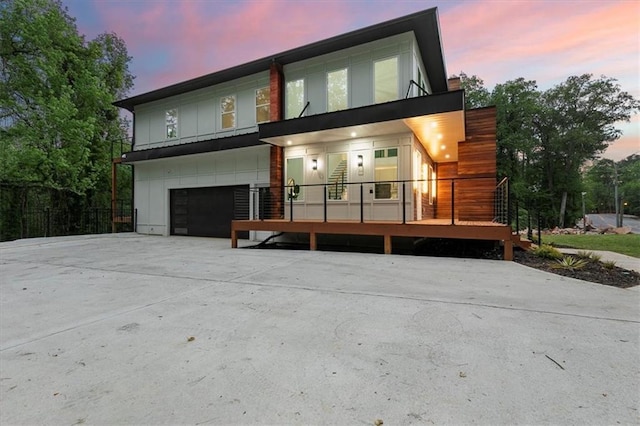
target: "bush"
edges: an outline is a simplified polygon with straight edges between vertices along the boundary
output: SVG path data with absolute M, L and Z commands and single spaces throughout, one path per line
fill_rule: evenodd
M 581 259 L 585 259 L 591 261 L 598 262 L 601 260 L 602 256 L 591 251 L 588 251 L 581 250 L 577 251 L 576 256 Z
M 563 256 L 561 252 L 556 248 L 546 244 L 537 247 L 531 250 L 536 256 L 548 259 L 562 259 Z
M 565 256 L 561 259 L 556 259 L 558 263 L 552 265 L 553 268 L 562 269 L 566 269 L 571 270 L 580 269 L 584 267 L 588 264 L 588 260 L 584 259 L 576 258 L 572 256 Z

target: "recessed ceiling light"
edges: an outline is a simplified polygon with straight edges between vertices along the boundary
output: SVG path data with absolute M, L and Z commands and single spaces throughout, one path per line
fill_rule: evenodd
M 357 133 L 356 135 L 356 132 L 351 132 L 351 137 L 356 137 Z
M 443 138 L 442 134 L 438 134 L 437 137 L 438 140 L 441 140 Z
M 444 144 L 440 146 L 441 151 L 442 150 L 445 150 L 446 148 L 446 144 L 445 146 Z
M 447 153 L 445 156 L 446 159 L 449 159 L 450 157 L 449 153 L 448 155 Z
M 436 123 L 435 121 L 431 123 L 431 127 L 434 128 L 436 128 L 438 126 L 437 121 Z
M 292 141 L 291 140 L 287 140 L 287 145 L 291 145 L 292 143 Z

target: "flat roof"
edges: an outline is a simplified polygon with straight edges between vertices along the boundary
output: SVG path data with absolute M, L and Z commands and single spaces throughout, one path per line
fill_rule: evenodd
M 271 62 L 286 65 L 373 41 L 408 32 L 413 32 L 434 93 L 446 92 L 448 88 L 447 83 L 447 76 L 442 49 L 437 8 L 429 9 L 322 40 L 267 57 L 185 81 L 115 102 L 114 105 L 133 112 L 135 106 L 204 88 L 261 72 L 269 69 Z

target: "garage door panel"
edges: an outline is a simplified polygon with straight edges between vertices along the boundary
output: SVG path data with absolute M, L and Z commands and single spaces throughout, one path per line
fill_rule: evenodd
M 239 186 L 225 186 L 181 189 L 171 190 L 171 235 L 182 235 L 229 238 L 231 231 L 231 221 L 237 216 L 241 218 L 248 217 L 248 201 L 249 187 L 245 185 Z M 240 238 L 248 238 L 248 233 L 244 233 Z

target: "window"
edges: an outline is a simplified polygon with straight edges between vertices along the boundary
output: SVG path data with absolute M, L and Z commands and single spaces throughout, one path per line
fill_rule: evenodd
M 374 190 L 375 199 L 398 199 L 398 148 L 387 148 L 374 151 L 374 178 L 376 182 L 381 182 L 375 184 L 375 192 Z
M 296 118 L 300 115 L 305 105 L 304 100 L 304 79 L 299 79 L 297 80 L 286 82 L 286 119 Z
M 303 158 L 288 158 L 286 162 L 286 200 L 303 200 L 304 198 L 303 187 L 299 186 L 303 184 L 304 173 L 303 164 Z
M 256 90 L 256 123 L 261 123 L 270 121 L 270 87 L 264 87 Z
M 236 109 L 235 104 L 235 96 L 231 95 L 221 98 L 220 104 L 222 129 L 230 129 L 235 127 L 235 120 L 236 116 L 235 113 Z
M 345 153 L 331 153 L 327 155 L 327 182 L 328 186 L 327 191 L 329 200 L 348 200 L 348 155 Z
M 348 108 L 348 72 L 346 68 L 344 69 L 338 70 L 327 73 L 327 112 L 343 110 Z
M 166 136 L 167 139 L 178 138 L 178 113 L 177 109 L 170 109 L 172 110 L 167 110 L 165 114 Z
M 398 98 L 398 61 L 397 57 L 387 59 L 374 62 L 374 99 L 375 103 L 380 103 L 397 100 Z

